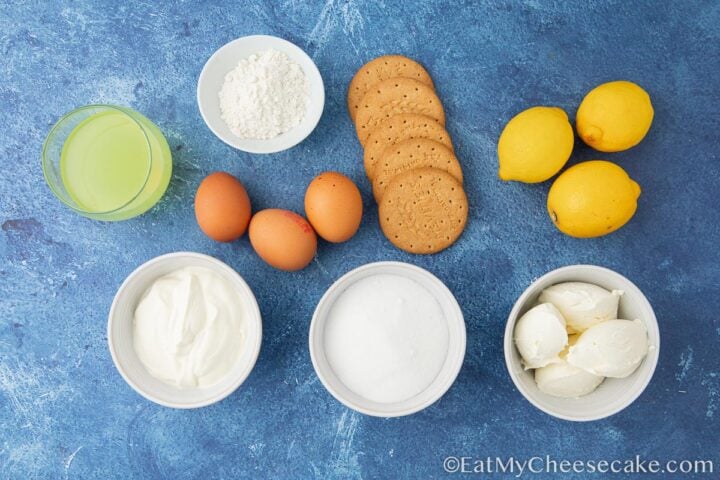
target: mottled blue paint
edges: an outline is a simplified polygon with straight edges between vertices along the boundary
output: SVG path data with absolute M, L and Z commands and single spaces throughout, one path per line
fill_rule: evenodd
M 552 454 L 560 458 L 711 458 L 720 469 L 720 369 L 718 358 L 720 287 L 719 137 L 720 3 L 713 1 L 503 1 L 430 3 L 342 1 L 321 2 L 167 2 L 4 2 L 0 7 L 0 111 L 2 172 L 0 186 L 0 479 L 110 478 L 192 479 L 197 478 L 433 478 L 443 476 L 441 461 L 448 454 L 486 456 Z M 386 420 L 366 417 L 345 409 L 322 388 L 310 364 L 306 337 L 313 308 L 325 289 L 348 269 L 376 260 L 403 260 L 425 267 L 447 282 L 463 307 L 468 327 L 468 355 L 456 383 L 439 403 L 412 417 Z M 514 300 L 532 279 L 555 267 L 583 262 L 608 266 L 626 275 L 642 288 L 656 309 L 663 341 L 658 369 L 652 383 L 634 405 L 610 419 L 582 425 L 557 420 L 532 408 L 514 388 L 506 372 L 502 352 L 503 323 Z M 116 289 L 130 271 L 155 255 L 188 249 L 214 255 L 238 269 L 255 291 L 264 317 L 264 342 L 256 368 L 241 389 L 220 404 L 194 411 L 176 411 L 151 404 L 134 393 L 115 371 L 106 346 L 106 315 Z M 345 104 L 346 86 L 357 67 L 375 56 L 398 51 L 417 58 L 429 68 L 447 110 L 448 124 L 465 170 L 472 214 L 465 234 L 453 248 L 432 257 L 410 256 L 392 248 L 382 236 Z M 572 161 L 604 157 L 620 163 L 644 188 L 637 214 L 627 227 L 605 238 L 578 241 L 556 232 L 543 209 L 548 185 L 502 184 L 496 177 L 495 144 L 504 122 L 528 105 L 547 104 L 564 107 L 572 117 L 583 94 L 600 82 L 628 78 L 648 88 L 656 109 L 655 123 L 645 141 L 628 152 L 603 155 L 578 144 Z M 50 126 L 65 112 L 93 101 L 127 105 L 149 116 L 164 131 L 173 150 L 175 166 L 171 186 L 161 203 L 147 214 L 127 222 L 107 224 L 81 218 L 56 201 L 44 183 L 39 162 L 40 146 Z M 278 35 L 297 43 L 315 59 L 328 88 L 326 110 L 315 132 L 297 148 L 270 157 L 240 153 L 223 144 L 204 126 L 195 103 L 195 82 L 206 59 L 222 44 L 240 36 L 259 33 Z M 330 168 L 349 174 L 361 187 L 367 211 L 359 235 L 343 245 L 320 244 L 317 260 L 299 274 L 274 271 L 255 257 L 246 238 L 231 244 L 215 244 L 201 234 L 193 218 L 193 194 L 201 179 L 212 170 L 227 170 L 245 181 L 255 208 L 282 207 L 301 211 L 305 186 L 314 175 Z

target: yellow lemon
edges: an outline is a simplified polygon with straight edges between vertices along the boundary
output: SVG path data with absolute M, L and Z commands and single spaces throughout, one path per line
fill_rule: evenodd
M 576 123 L 578 134 L 585 143 L 598 151 L 607 152 L 615 152 L 628 149 L 636 145 L 645 137 L 652 123 L 654 112 L 649 96 L 646 91 L 636 84 L 628 81 L 613 81 L 599 86 L 589 92 L 580 104 L 576 117 Z
M 639 185 L 618 165 L 602 160 L 594 160 L 577 164 L 568 169 L 559 176 L 550 188 L 547 205 L 548 212 L 553 222 L 560 231 L 573 237 L 586 238 L 602 236 L 617 230 L 629 221 L 636 211 L 638 198 L 641 192 Z
M 574 135 L 566 113 L 561 108 L 537 106 L 528 109 L 513 117 L 505 127 L 498 142 L 499 176 L 502 180 L 508 181 L 513 180 L 528 183 L 536 183 L 544 181 L 552 177 L 565 165 L 573 149 Z

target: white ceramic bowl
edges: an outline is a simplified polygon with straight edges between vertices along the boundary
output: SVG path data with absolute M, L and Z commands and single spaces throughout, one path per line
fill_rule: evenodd
M 255 298 L 250 288 L 238 273 L 224 263 L 210 256 L 189 252 L 176 252 L 157 257 L 143 264 L 129 275 L 118 290 L 110 309 L 107 335 L 111 354 L 117 369 L 128 384 L 141 395 L 158 404 L 175 408 L 194 408 L 206 406 L 219 401 L 228 396 L 240 386 L 250 373 L 259 354 L 262 336 L 262 325 L 260 312 Z M 133 344 L 133 320 L 134 312 L 142 296 L 153 281 L 177 269 L 189 266 L 195 266 L 208 268 L 221 275 L 234 285 L 245 307 L 246 329 L 242 355 L 228 375 L 220 381 L 208 387 L 184 389 L 175 387 L 153 377 L 146 369 L 137 356 Z
M 205 122 L 212 132 L 225 143 L 240 150 L 251 153 L 273 153 L 288 149 L 303 141 L 314 129 L 318 123 L 323 111 L 325 99 L 324 85 L 320 73 L 312 59 L 299 47 L 288 41 L 277 37 L 264 35 L 254 35 L 239 38 L 226 44 L 214 53 L 205 64 L 199 78 L 197 88 L 197 99 L 200 112 Z M 236 67 L 240 60 L 254 54 L 271 48 L 285 54 L 302 68 L 310 87 L 310 98 L 305 116 L 300 125 L 272 139 L 243 139 L 233 134 L 222 118 L 218 94 L 222 87 L 226 74 Z
M 450 290 L 436 277 L 429 272 L 419 267 L 401 262 L 378 262 L 361 266 L 345 274 L 329 288 L 318 303 L 311 322 L 309 337 L 309 348 L 312 362 L 318 376 L 325 387 L 335 398 L 346 406 L 363 414 L 381 417 L 395 417 L 407 415 L 417 412 L 427 407 L 444 395 L 456 379 L 464 359 L 466 344 L 466 335 L 465 324 L 461 309 Z M 390 274 L 403 276 L 412 279 L 431 292 L 443 310 L 448 330 L 448 348 L 446 360 L 439 373 L 426 390 L 405 401 L 393 403 L 380 403 L 371 401 L 353 392 L 342 383 L 333 370 L 325 354 L 324 335 L 328 315 L 334 303 L 347 288 L 361 279 L 380 274 Z
M 504 339 L 504 350 L 506 363 L 510 376 L 518 389 L 530 403 L 546 413 L 562 419 L 574 421 L 589 421 L 601 419 L 613 415 L 630 405 L 644 390 L 652 378 L 659 356 L 660 339 L 657 321 L 651 305 L 639 289 L 630 280 L 611 270 L 601 267 L 589 265 L 573 265 L 554 270 L 539 278 L 526 289 L 516 302 L 508 318 Z M 594 392 L 579 398 L 559 398 L 541 392 L 535 382 L 532 370 L 525 371 L 521 363 L 521 358 L 513 340 L 513 333 L 517 319 L 537 303 L 537 299 L 543 289 L 555 284 L 571 281 L 586 282 L 611 290 L 616 289 L 624 291 L 624 295 L 620 298 L 618 317 L 624 319 L 640 319 L 645 323 L 651 348 L 644 360 L 634 373 L 625 378 L 606 378 Z

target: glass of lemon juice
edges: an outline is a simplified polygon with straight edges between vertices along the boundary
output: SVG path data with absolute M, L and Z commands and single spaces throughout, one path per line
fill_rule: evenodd
M 61 201 L 80 214 L 90 218 L 109 221 L 125 220 L 143 214 L 158 202 L 167 188 L 172 173 L 172 157 L 167 141 L 157 126 L 144 116 L 130 108 L 108 105 L 89 105 L 77 109 L 63 116 L 50 131 L 43 147 L 42 162 L 45 178 L 52 191 Z

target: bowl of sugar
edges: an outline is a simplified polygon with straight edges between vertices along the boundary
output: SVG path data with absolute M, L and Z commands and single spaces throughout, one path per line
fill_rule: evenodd
M 251 153 L 274 153 L 288 149 L 300 143 L 314 130 L 320 119 L 324 106 L 325 96 L 323 80 L 315 63 L 302 49 L 287 40 L 267 35 L 253 35 L 239 38 L 224 45 L 208 59 L 200 74 L 197 87 L 197 101 L 201 116 L 211 131 L 225 143 L 237 149 Z
M 446 393 L 456 379 L 464 359 L 466 344 L 465 324 L 461 309 L 453 295 L 441 280 L 422 268 L 401 262 L 378 262 L 361 266 L 345 274 L 330 287 L 318 303 L 310 325 L 309 346 L 312 363 L 320 380 L 331 395 L 346 406 L 363 414 L 380 417 L 397 417 L 415 413 L 431 405 Z

